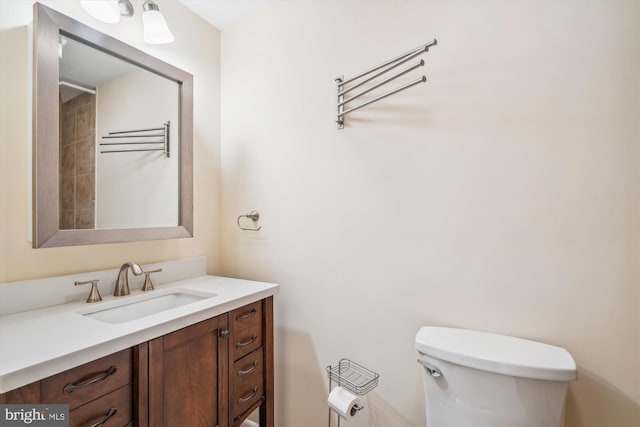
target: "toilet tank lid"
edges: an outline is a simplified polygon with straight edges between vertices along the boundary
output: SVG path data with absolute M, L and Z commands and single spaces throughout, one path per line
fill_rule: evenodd
M 449 362 L 485 371 L 517 377 L 561 381 L 570 381 L 576 379 L 576 365 L 570 353 L 563 348 L 537 342 L 514 337 L 479 331 L 441 327 L 421 327 L 416 336 L 416 348 L 420 353 Z

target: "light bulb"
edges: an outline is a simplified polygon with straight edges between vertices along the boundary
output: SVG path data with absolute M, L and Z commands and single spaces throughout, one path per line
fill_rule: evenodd
M 120 11 L 118 3 L 118 0 L 81 0 L 80 2 L 85 11 L 94 18 L 106 23 L 117 23 L 120 19 Z
M 169 28 L 163 15 L 155 3 L 149 0 L 146 0 L 143 6 L 144 10 L 142 17 L 143 19 L 143 38 L 146 43 L 155 44 L 164 44 L 174 42 L 174 37 Z

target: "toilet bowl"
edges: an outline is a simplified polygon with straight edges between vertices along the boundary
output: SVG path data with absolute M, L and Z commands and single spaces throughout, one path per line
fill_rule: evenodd
M 442 327 L 422 327 L 417 334 L 415 345 L 419 355 L 418 361 L 423 367 L 427 427 L 561 427 L 563 422 L 564 404 L 568 383 L 576 378 L 576 365 L 568 351 L 559 347 L 513 337 L 484 332 Z

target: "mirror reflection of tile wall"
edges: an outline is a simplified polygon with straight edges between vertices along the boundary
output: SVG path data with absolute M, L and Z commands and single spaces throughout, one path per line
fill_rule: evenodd
M 95 229 L 95 142 L 96 96 L 88 93 L 83 93 L 61 104 L 60 109 L 60 217 L 59 229 Z

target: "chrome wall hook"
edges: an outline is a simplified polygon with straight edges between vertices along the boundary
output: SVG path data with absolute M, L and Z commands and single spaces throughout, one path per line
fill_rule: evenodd
M 256 228 L 246 228 L 241 225 L 240 220 L 244 217 L 250 219 L 254 222 L 254 224 L 259 220 L 260 216 L 259 212 L 258 212 L 254 210 L 250 212 L 250 213 L 238 216 L 237 220 L 237 224 L 240 229 L 246 231 L 259 231 L 262 227 L 263 226 L 259 226 Z

